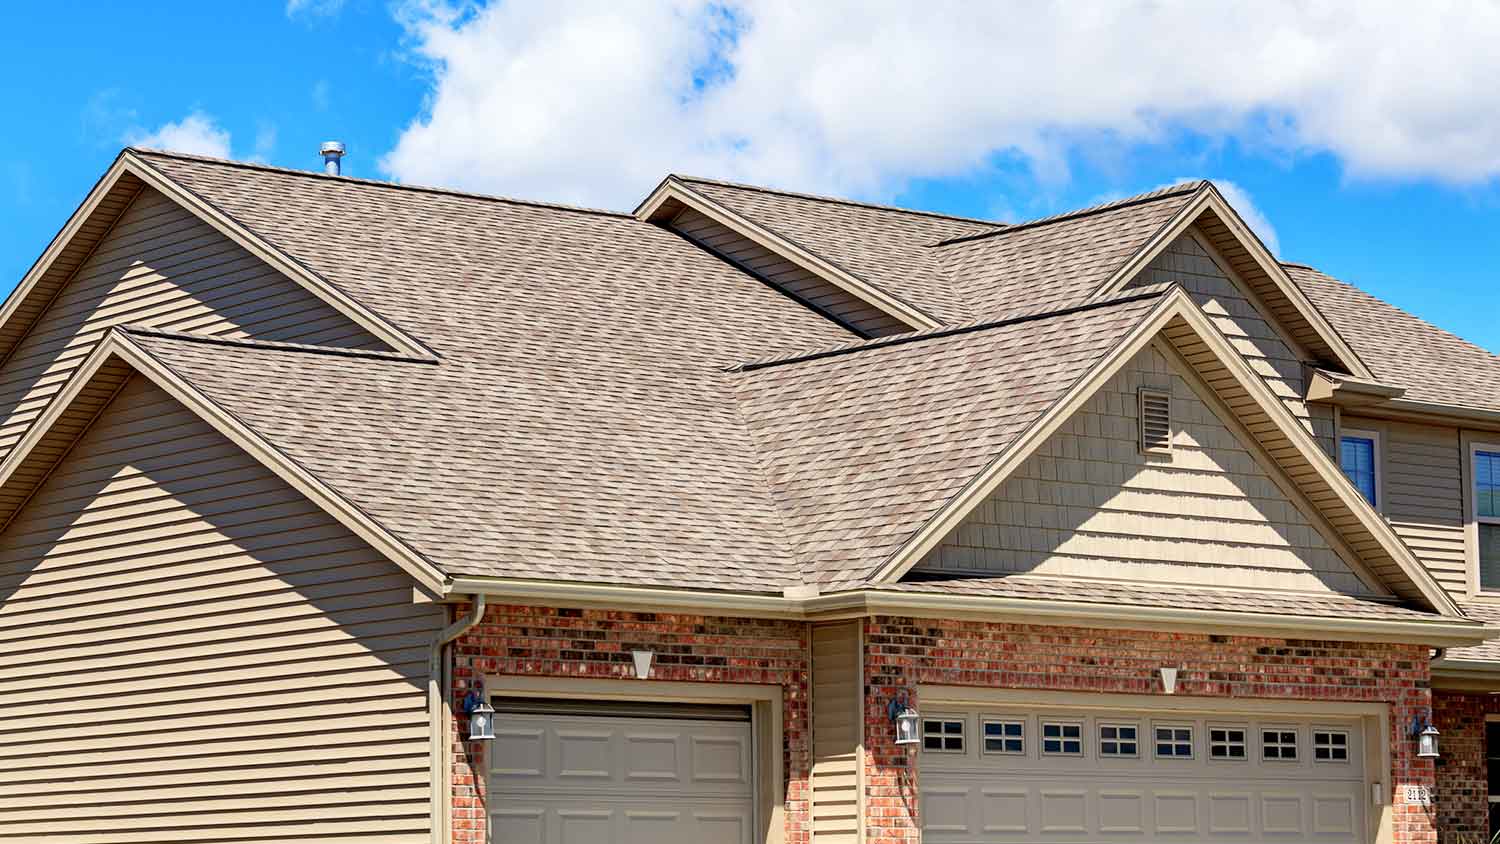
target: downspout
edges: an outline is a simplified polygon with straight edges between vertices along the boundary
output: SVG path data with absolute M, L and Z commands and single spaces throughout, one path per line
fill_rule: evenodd
M 449 644 L 483 621 L 487 600 L 485 594 L 474 594 L 470 612 L 441 631 L 434 640 L 429 654 L 429 688 L 431 783 L 431 844 L 447 844 L 451 839 L 451 793 L 449 787 L 451 772 L 451 741 L 447 732 L 451 722 L 448 691 L 451 686 L 451 660 L 446 658 Z

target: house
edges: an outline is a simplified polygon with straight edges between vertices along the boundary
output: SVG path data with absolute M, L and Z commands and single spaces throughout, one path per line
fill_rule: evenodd
M 1429 842 L 1489 836 L 1500 731 L 1500 547 L 1500 358 L 1306 266 L 1277 262 L 1209 182 L 1194 182 L 1044 220 L 1008 225 L 670 175 L 629 215 L 140 150 L 125 149 L 0 309 L 0 840 L 115 842 L 708 842 Z M 493 739 L 470 741 L 472 710 L 494 708 Z

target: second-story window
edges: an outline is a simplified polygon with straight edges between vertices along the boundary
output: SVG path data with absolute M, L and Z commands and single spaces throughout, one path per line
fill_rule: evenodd
M 1500 446 L 1481 445 L 1473 447 L 1474 509 L 1478 543 L 1479 585 L 1483 590 L 1500 590 Z
M 1344 473 L 1367 500 L 1374 506 L 1379 506 L 1378 479 L 1378 435 L 1373 432 L 1348 430 L 1344 432 L 1340 439 L 1340 464 Z

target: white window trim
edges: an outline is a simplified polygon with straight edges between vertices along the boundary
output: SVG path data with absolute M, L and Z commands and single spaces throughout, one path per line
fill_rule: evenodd
M 1338 444 L 1340 456 L 1339 462 L 1342 473 L 1342 440 L 1347 437 L 1367 439 L 1372 441 L 1375 496 L 1376 500 L 1373 505 L 1377 512 L 1384 513 L 1384 508 L 1386 501 L 1386 494 L 1383 482 L 1384 478 L 1383 463 L 1383 443 L 1380 431 L 1349 428 L 1340 430 L 1338 436 Z
M 1221 763 L 1242 764 L 1248 762 L 1253 758 L 1254 740 L 1254 727 L 1248 723 L 1223 723 L 1210 721 L 1205 724 L 1204 744 L 1205 750 L 1205 760 L 1211 763 Z M 1213 730 L 1238 731 L 1241 735 L 1241 741 L 1237 742 L 1230 741 L 1222 742 L 1225 746 L 1238 745 L 1243 749 L 1243 755 L 1239 757 L 1227 756 L 1213 756 L 1213 748 L 1215 743 L 1212 737 Z
M 1169 721 L 1158 722 L 1152 721 L 1150 731 L 1152 758 L 1159 761 L 1195 761 L 1200 758 L 1197 750 L 1199 735 L 1193 723 Z M 1175 755 L 1163 756 L 1158 753 L 1158 744 L 1169 744 L 1175 746 L 1185 743 L 1174 738 L 1169 740 L 1163 741 L 1156 736 L 1159 729 L 1174 730 L 1188 730 L 1187 744 L 1189 753 L 1185 756 Z
M 1030 744 L 1031 738 L 1028 720 L 1025 716 L 998 716 L 986 714 L 980 717 L 980 729 L 978 734 L 980 755 L 1026 757 L 1030 756 Z M 1022 751 L 990 750 L 986 742 L 992 738 L 1003 741 L 1010 737 L 1004 735 L 993 737 L 986 735 L 985 727 L 990 724 L 1020 724 L 1022 732 L 1019 737 L 1022 747 Z
M 1116 721 L 1099 719 L 1095 724 L 1095 739 L 1096 755 L 1102 760 L 1119 759 L 1136 759 L 1141 758 L 1141 745 L 1142 729 L 1139 722 L 1126 720 Z M 1105 728 L 1129 728 L 1135 730 L 1135 739 L 1105 739 L 1102 733 Z M 1135 744 L 1136 750 L 1133 754 L 1119 753 L 1108 754 L 1104 752 L 1104 745 L 1107 741 L 1115 744 L 1126 743 Z
M 1480 575 L 1481 567 L 1478 525 L 1483 524 L 1500 524 L 1500 518 L 1479 516 L 1477 491 L 1478 481 L 1475 471 L 1475 460 L 1479 452 L 1500 453 L 1500 442 L 1487 442 L 1470 440 L 1467 445 L 1461 474 L 1464 486 L 1463 493 L 1467 505 L 1466 510 L 1468 523 L 1465 529 L 1466 544 L 1469 550 L 1469 559 L 1472 587 L 1471 594 L 1491 598 L 1500 598 L 1500 587 L 1484 588 Z
M 922 753 L 930 753 L 956 755 L 968 755 L 970 747 L 969 737 L 972 726 L 969 722 L 967 715 L 948 715 L 936 714 L 921 716 L 921 726 L 919 733 L 922 742 L 920 746 Z M 956 749 L 942 748 L 927 748 L 926 739 L 930 736 L 937 736 L 943 739 L 946 745 L 946 738 L 957 737 L 960 741 L 960 747 Z M 949 723 L 957 723 L 961 724 L 960 732 L 955 734 L 943 731 L 943 725 Z M 928 733 L 926 729 L 927 724 L 934 721 L 939 722 L 941 731 L 937 733 Z
M 1313 727 L 1309 737 L 1310 761 L 1316 765 L 1348 765 L 1352 762 L 1353 738 L 1348 729 L 1336 728 Z M 1342 735 L 1344 739 L 1344 745 L 1325 745 L 1329 748 L 1342 747 L 1345 754 L 1345 759 L 1317 759 L 1317 752 L 1318 746 L 1317 739 L 1319 734 Z M 1330 748 L 1330 757 L 1333 752 Z
M 1070 719 L 1039 718 L 1037 729 L 1037 745 L 1039 758 L 1049 757 L 1080 758 L 1086 756 L 1088 732 L 1086 725 L 1082 720 Z M 1049 740 L 1045 734 L 1046 726 L 1074 727 L 1078 729 L 1079 752 L 1060 751 L 1056 752 L 1050 752 L 1045 749 L 1045 744 Z M 1063 743 L 1074 740 L 1061 735 L 1057 738 L 1051 740 Z

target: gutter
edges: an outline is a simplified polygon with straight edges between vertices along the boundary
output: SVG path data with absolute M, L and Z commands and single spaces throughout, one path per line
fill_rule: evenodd
M 451 660 L 445 658 L 449 644 L 483 621 L 488 596 L 482 591 L 471 595 L 472 605 L 471 611 L 439 632 L 431 645 L 429 657 L 429 725 L 432 795 L 431 844 L 446 844 L 451 838 L 451 791 L 449 787 L 452 761 L 448 728 L 451 723 L 448 692 L 451 686 Z M 446 597 L 455 598 L 463 596 L 450 593 Z
M 1444 653 L 1432 661 L 1431 666 L 1432 685 L 1434 689 L 1442 690 L 1490 693 L 1500 693 L 1500 661 L 1487 660 L 1456 659 Z
M 1435 647 L 1468 647 L 1500 636 L 1500 627 L 1487 627 L 1473 620 L 1434 616 L 1434 620 L 1412 620 L 1306 616 L 1213 610 L 1141 607 L 1137 606 L 863 588 L 822 595 L 810 588 L 781 595 L 719 592 L 546 581 L 459 577 L 450 587 L 452 593 L 495 598 L 522 604 L 583 606 L 661 610 L 812 621 L 828 621 L 877 615 L 899 615 L 930 618 L 952 618 L 1121 629 L 1157 629 L 1295 638 L 1321 637 L 1345 640 L 1420 643 Z

